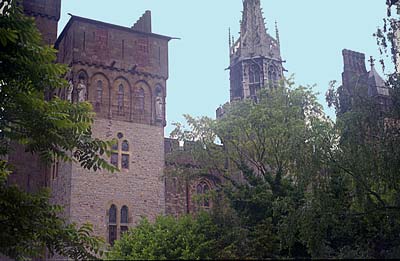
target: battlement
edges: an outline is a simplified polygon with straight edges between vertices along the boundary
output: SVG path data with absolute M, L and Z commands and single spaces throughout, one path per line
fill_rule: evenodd
M 165 154 L 173 152 L 182 151 L 190 151 L 194 149 L 196 143 L 195 141 L 191 141 L 179 142 L 179 140 L 177 139 L 168 138 L 164 138 L 164 150 Z
M 145 12 L 137 21 L 132 27 L 132 29 L 143 32 L 150 33 L 152 32 L 151 23 L 151 11 L 147 10 Z
M 350 50 L 344 49 L 342 52 L 344 64 L 344 71 L 346 72 L 348 71 L 362 74 L 367 72 L 366 68 L 365 59 L 365 54 L 358 52 L 357 52 Z

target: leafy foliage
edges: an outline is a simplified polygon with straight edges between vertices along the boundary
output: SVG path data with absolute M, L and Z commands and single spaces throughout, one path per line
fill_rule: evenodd
M 107 155 L 112 141 L 103 141 L 92 137 L 91 128 L 94 116 L 90 103 L 73 104 L 52 96 L 54 88 L 63 88 L 67 85 L 62 76 L 67 72 L 66 66 L 55 63 L 56 52 L 53 48 L 43 45 L 40 34 L 36 28 L 34 19 L 24 16 L 18 5 L 19 1 L 1 1 L 0 6 L 0 156 L 3 160 L 12 150 L 13 143 L 23 145 L 27 152 L 38 154 L 44 162 L 50 163 L 56 159 L 67 161 L 75 161 L 85 168 L 94 170 L 103 169 L 111 171 L 117 170 L 103 159 Z M 12 173 L 12 168 L 5 159 L 0 164 L 0 253 L 16 259 L 25 259 L 33 257 L 43 257 L 46 247 L 51 254 L 55 253 L 75 259 L 94 259 L 101 254 L 102 240 L 92 236 L 93 231 L 90 225 L 84 225 L 78 229 L 75 224 L 68 224 L 62 216 L 62 208 L 49 204 L 49 194 L 46 190 L 35 194 L 28 194 L 6 184 L 7 177 Z
M 94 116 L 90 103 L 73 104 L 56 98 L 50 100 L 45 98 L 56 88 L 64 88 L 67 83 L 61 76 L 66 73 L 67 68 L 63 65 L 54 63 L 56 51 L 50 47 L 43 46 L 40 35 L 35 26 L 34 20 L 24 16 L 18 6 L 15 3 L 0 16 L 0 28 L 1 32 L 0 45 L 0 128 L 3 141 L 12 140 L 24 145 L 29 152 L 37 153 L 48 162 L 56 158 L 67 160 L 74 160 L 78 162 L 84 167 L 90 169 L 106 169 L 114 172 L 114 167 L 108 164 L 101 156 L 109 153 L 110 142 L 106 142 L 91 137 L 91 125 Z M 0 147 L 0 155 L 7 155 L 9 148 L 6 142 L 1 142 Z
M 19 260 L 37 256 L 43 253 L 44 249 L 48 249 L 50 254 L 56 253 L 60 255 L 69 257 L 75 260 L 88 259 L 97 259 L 96 255 L 101 255 L 101 249 L 104 243 L 102 239 L 92 236 L 93 231 L 91 225 L 86 224 L 79 228 L 72 224 L 67 224 L 66 220 L 60 217 L 62 213 L 62 208 L 49 204 L 49 195 L 48 191 L 43 191 L 37 194 L 33 195 L 21 191 L 16 187 L 6 187 L 3 182 L 0 188 L 0 253 Z
M 391 111 L 383 111 L 373 99 L 362 95 L 353 100 L 352 110 L 339 115 L 335 124 L 325 117 L 311 89 L 302 87 L 294 88 L 289 81 L 284 87 L 267 90 L 261 93 L 257 103 L 248 100 L 224 106 L 225 115 L 216 121 L 206 121 L 202 118 L 196 119 L 186 116 L 190 130 L 185 129 L 183 125 L 178 125 L 173 134 L 182 140 L 191 139 L 202 145 L 192 153 L 192 159 L 199 159 L 199 166 L 208 167 L 207 162 L 219 162 L 217 170 L 226 178 L 222 185 L 222 197 L 215 197 L 221 201 L 213 212 L 213 220 L 224 231 L 221 250 L 231 258 L 386 258 L 398 258 L 400 243 L 397 236 L 399 232 L 399 196 L 398 189 L 400 169 L 398 119 L 395 106 Z M 329 101 L 339 112 L 336 89 L 332 88 L 328 94 Z M 216 154 L 209 149 L 218 138 L 222 141 L 225 149 Z M 229 161 L 228 167 L 224 166 L 225 156 Z M 397 98 L 393 95 L 394 105 Z
M 183 217 L 177 220 L 172 217 L 158 217 L 155 223 L 151 224 L 148 220 L 143 219 L 137 227 L 131 228 L 128 232 L 124 234 L 121 240 L 117 241 L 111 251 L 107 255 L 108 259 L 115 260 L 171 260 L 184 259 L 188 260 L 209 259 L 214 259 L 218 254 L 216 242 L 219 234 L 217 226 L 213 223 L 211 218 L 206 213 L 202 213 L 195 219 L 190 216 Z

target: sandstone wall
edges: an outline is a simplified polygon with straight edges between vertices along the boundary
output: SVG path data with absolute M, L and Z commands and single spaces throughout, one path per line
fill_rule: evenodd
M 70 204 L 70 220 L 79 224 L 87 222 L 94 224 L 96 233 L 108 240 L 107 223 L 108 225 L 108 210 L 113 203 L 117 206 L 117 223 L 119 223 L 121 207 L 125 204 L 129 210 L 129 225 L 132 226 L 138 222 L 142 216 L 147 216 L 150 220 L 154 220 L 156 216 L 165 213 L 163 170 L 164 166 L 164 157 L 163 128 L 154 126 L 102 119 L 97 119 L 93 125 L 94 136 L 103 139 L 109 139 L 116 138 L 119 132 L 123 133 L 123 139 L 129 140 L 130 150 L 129 170 L 125 170 L 115 173 L 109 173 L 105 171 L 94 172 L 85 170 L 75 164 L 72 165 Z

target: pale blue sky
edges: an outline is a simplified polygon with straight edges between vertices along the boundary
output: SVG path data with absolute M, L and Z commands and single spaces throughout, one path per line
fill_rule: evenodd
M 59 25 L 59 33 L 69 19 L 68 13 L 129 27 L 147 10 L 152 10 L 153 33 L 182 38 L 179 40 L 171 40 L 169 47 L 169 59 L 170 77 L 167 83 L 167 125 L 164 136 L 169 136 L 172 122 L 183 121 L 182 114 L 186 113 L 195 116 L 205 115 L 215 118 L 215 108 L 229 100 L 229 73 L 224 69 L 229 65 L 228 44 L 228 27 L 237 40 L 242 8 L 242 0 L 110 0 L 62 0 L 61 19 Z M 320 94 L 320 101 L 330 115 L 334 114 L 325 107 L 324 95 L 331 79 L 341 81 L 342 63 L 341 50 L 345 48 L 365 53 L 367 57 L 372 56 L 379 58 L 376 41 L 372 35 L 376 30 L 377 26 L 381 26 L 386 9 L 384 0 L 285 0 L 261 0 L 269 34 L 275 35 L 274 24 L 277 20 L 280 32 L 282 58 L 287 61 L 284 67 L 289 71 L 286 76 L 294 74 L 296 83 L 306 85 L 317 85 L 316 89 Z

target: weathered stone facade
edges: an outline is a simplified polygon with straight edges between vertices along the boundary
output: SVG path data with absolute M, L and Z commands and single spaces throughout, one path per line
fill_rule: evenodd
M 194 143 L 190 142 L 186 142 L 180 147 L 178 140 L 165 138 L 165 175 L 165 200 L 166 214 L 178 217 L 187 214 L 194 214 L 201 210 L 209 210 L 212 206 L 213 200 L 209 192 L 218 188 L 223 180 L 221 176 L 216 172 L 212 173 L 211 171 L 205 169 L 196 162 L 192 155 Z
M 148 10 L 131 28 L 114 25 L 73 15 L 57 40 L 57 24 L 60 13 L 61 0 L 25 0 L 23 6 L 26 14 L 34 17 L 45 43 L 54 44 L 58 51 L 57 62 L 67 64 L 71 68 L 66 77 L 70 87 L 58 90 L 53 94 L 75 103 L 85 101 L 91 102 L 96 115 L 92 130 L 93 136 L 105 140 L 116 139 L 117 143 L 109 160 L 121 170 L 115 174 L 105 171 L 89 171 L 72 162 L 56 162 L 50 167 L 42 164 L 37 156 L 25 153 L 23 146 L 15 145 L 15 151 L 8 156 L 9 162 L 16 166 L 16 171 L 9 177 L 9 183 L 17 184 L 27 192 L 34 192 L 43 187 L 50 187 L 52 192 L 52 202 L 64 206 L 64 215 L 68 221 L 80 224 L 88 222 L 94 224 L 95 233 L 111 242 L 120 237 L 120 233 L 134 225 L 144 216 L 153 221 L 159 214 L 165 214 L 164 141 L 166 84 L 168 77 L 168 43 L 172 38 L 152 33 L 151 24 L 151 14 Z M 110 214 L 111 206 L 117 211 Z
M 157 215 L 165 214 L 164 185 L 163 175 L 164 165 L 164 138 L 166 83 L 168 76 L 168 41 L 172 38 L 151 33 L 151 15 L 148 10 L 132 28 L 118 26 L 73 15 L 54 45 L 59 50 L 58 62 L 69 65 L 71 69 L 67 77 L 71 87 L 57 91 L 56 95 L 71 102 L 90 101 L 96 113 L 94 125 L 92 126 L 93 136 L 105 140 L 117 139 L 118 143 L 109 161 L 122 171 L 112 174 L 104 171 L 90 172 L 73 163 L 58 163 L 57 173 L 51 183 L 54 203 L 64 206 L 68 219 L 79 224 L 89 222 L 93 224 L 97 234 L 104 237 L 110 243 L 117 239 L 124 228 L 135 225 L 142 216 L 154 220 Z M 122 207 L 128 211 L 126 221 L 122 220 Z M 116 208 L 115 218 L 110 216 L 111 205 Z
M 118 132 L 123 134 L 122 139 L 129 142 L 130 149 L 129 154 L 130 158 L 129 169 L 123 169 L 119 172 L 112 174 L 106 171 L 88 171 L 73 163 L 60 163 L 58 175 L 51 182 L 54 203 L 63 205 L 67 216 L 71 221 L 81 224 L 88 222 L 93 223 L 96 233 L 108 239 L 109 235 L 107 229 L 108 223 L 108 211 L 113 203 L 117 208 L 117 221 L 120 220 L 120 211 L 123 206 L 127 206 L 129 226 L 133 226 L 144 216 L 153 221 L 157 215 L 165 214 L 164 189 L 164 182 L 162 178 L 164 166 L 163 143 L 163 128 L 143 124 L 129 123 L 106 119 L 96 119 L 93 128 L 93 136 L 107 140 L 118 136 Z M 118 236 L 120 231 L 118 225 Z
M 28 15 L 34 17 L 38 28 L 42 35 L 43 42 L 50 45 L 54 44 L 57 38 L 57 34 L 58 22 L 60 18 L 61 0 L 24 0 L 23 3 L 24 12 Z

